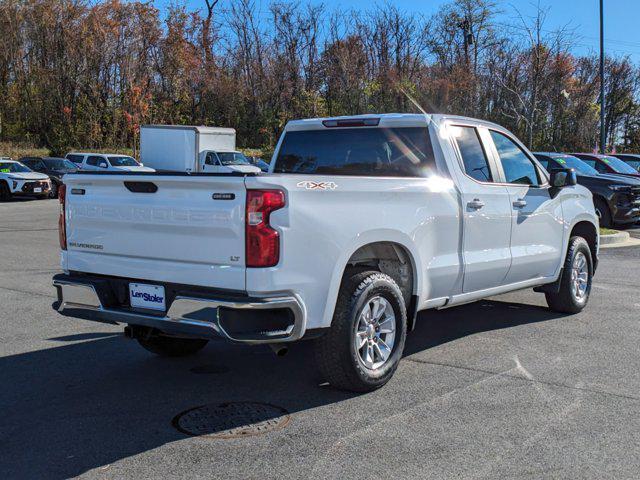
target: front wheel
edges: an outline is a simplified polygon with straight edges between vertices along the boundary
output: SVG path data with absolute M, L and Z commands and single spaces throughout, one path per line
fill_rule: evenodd
M 0 201 L 8 201 L 12 198 L 12 194 L 7 183 L 3 181 L 0 181 Z
M 592 285 L 593 269 L 593 263 L 590 249 L 588 244 L 584 238 L 575 236 L 570 239 L 569 245 L 558 292 L 550 293 L 545 294 L 548 305 L 552 310 L 563 313 L 578 313 L 585 307 L 588 301 Z
M 407 317 L 406 308 L 402 293 L 394 280 L 387 275 L 376 271 L 366 271 L 357 273 L 346 273 L 341 286 L 331 327 L 325 335 L 315 340 L 314 350 L 316 362 L 323 377 L 334 387 L 350 391 L 363 392 L 375 390 L 388 382 L 397 368 L 403 353 L 407 328 Z
M 48 196 L 50 199 L 54 199 L 58 198 L 58 185 L 52 182 L 50 191 L 49 192 Z
M 605 228 L 609 228 L 613 226 L 613 222 L 611 212 L 606 202 L 600 198 L 594 198 L 594 204 L 595 212 L 599 220 L 599 226 Z

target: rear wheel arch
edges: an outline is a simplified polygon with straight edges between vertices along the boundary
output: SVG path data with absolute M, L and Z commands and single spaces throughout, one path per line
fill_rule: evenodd
M 352 253 L 342 271 L 342 283 L 347 276 L 357 270 L 374 270 L 386 274 L 396 282 L 402 293 L 407 308 L 408 330 L 413 329 L 417 307 L 417 296 L 419 281 L 417 264 L 416 260 L 408 248 L 403 244 L 392 241 L 379 241 L 366 244 L 359 247 Z

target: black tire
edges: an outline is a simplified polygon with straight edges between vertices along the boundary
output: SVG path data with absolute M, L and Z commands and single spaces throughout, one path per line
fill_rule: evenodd
M 59 198 L 58 197 L 58 185 L 54 182 L 52 182 L 50 192 L 49 190 L 48 198 L 53 199 Z
M 588 244 L 584 238 L 576 236 L 570 239 L 562 276 L 560 280 L 560 287 L 558 293 L 545 293 L 547 303 L 550 309 L 557 312 L 574 314 L 582 311 L 588 302 L 592 284 L 593 272 L 593 263 L 590 249 Z M 583 296 L 580 297 L 576 295 L 573 285 L 573 269 L 576 258 L 581 254 L 585 257 L 587 270 L 586 289 Z
M 594 198 L 594 207 L 599 220 L 600 227 L 609 228 L 613 226 L 612 216 L 608 205 L 605 201 L 600 198 Z
M 151 352 L 158 355 L 168 357 L 180 357 L 192 355 L 199 351 L 207 345 L 208 340 L 204 339 L 193 339 L 174 337 L 168 336 L 161 334 L 156 331 L 148 331 L 140 334 L 135 338 L 142 347 Z
M 316 362 L 323 377 L 335 388 L 358 392 L 367 392 L 379 388 L 388 382 L 397 368 L 403 353 L 407 330 L 407 311 L 401 290 L 393 279 L 387 275 L 376 271 L 346 271 L 341 285 L 331 326 L 327 333 L 314 341 L 314 353 Z M 393 345 L 387 358 L 379 367 L 372 369 L 366 367 L 354 343 L 357 335 L 356 330 L 360 322 L 360 315 L 368 304 L 377 297 L 382 297 L 391 308 L 395 317 L 395 335 Z M 385 313 L 383 318 L 391 318 Z
M 10 191 L 9 187 L 6 182 L 2 181 L 0 181 L 0 201 L 9 201 L 12 197 L 11 191 Z

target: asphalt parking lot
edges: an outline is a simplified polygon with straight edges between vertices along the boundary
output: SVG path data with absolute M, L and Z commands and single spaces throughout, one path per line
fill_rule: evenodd
M 175 360 L 157 358 L 122 336 L 120 328 L 61 317 L 50 309 L 55 294 L 49 279 L 58 269 L 57 200 L 0 203 L 0 446 L 0 478 L 149 478 L 432 478 L 638 478 L 640 470 L 640 276 L 640 248 L 603 249 L 589 307 L 579 315 L 563 316 L 547 311 L 543 296 L 527 290 L 445 311 L 422 313 L 416 331 L 409 337 L 406 356 L 393 380 L 380 391 L 364 395 L 347 394 L 320 384 L 305 344 L 295 345 L 287 356 L 278 359 L 267 347 L 242 347 L 214 341 L 195 357 Z M 289 411 L 289 421 L 283 428 L 259 435 L 227 439 L 188 436 L 172 426 L 172 419 L 181 412 L 200 405 L 231 401 L 257 401 L 279 406 Z

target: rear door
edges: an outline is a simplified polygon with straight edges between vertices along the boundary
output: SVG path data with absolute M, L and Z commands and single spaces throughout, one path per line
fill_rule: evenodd
M 67 187 L 67 269 L 151 281 L 158 281 L 244 291 L 245 283 L 245 245 L 244 241 L 245 189 L 243 177 L 221 176 L 180 176 L 146 175 L 142 176 L 73 174 L 65 176 Z
M 462 124 L 449 127 L 464 175 L 459 179 L 462 200 L 463 218 L 463 243 L 464 269 L 463 292 L 467 293 L 494 287 L 501 285 L 509 269 L 511 261 L 510 246 L 511 225 L 509 196 L 506 187 L 496 182 L 497 171 L 492 157 L 488 155 L 481 139 L 486 135 L 486 129 Z
M 495 130 L 488 130 L 500 171 L 500 175 L 509 193 L 511 221 L 511 267 L 505 279 L 505 285 L 535 278 L 553 276 L 561 262 L 563 245 L 563 217 L 560 197 L 552 198 L 547 178 L 528 152 L 512 137 L 503 132 Z

